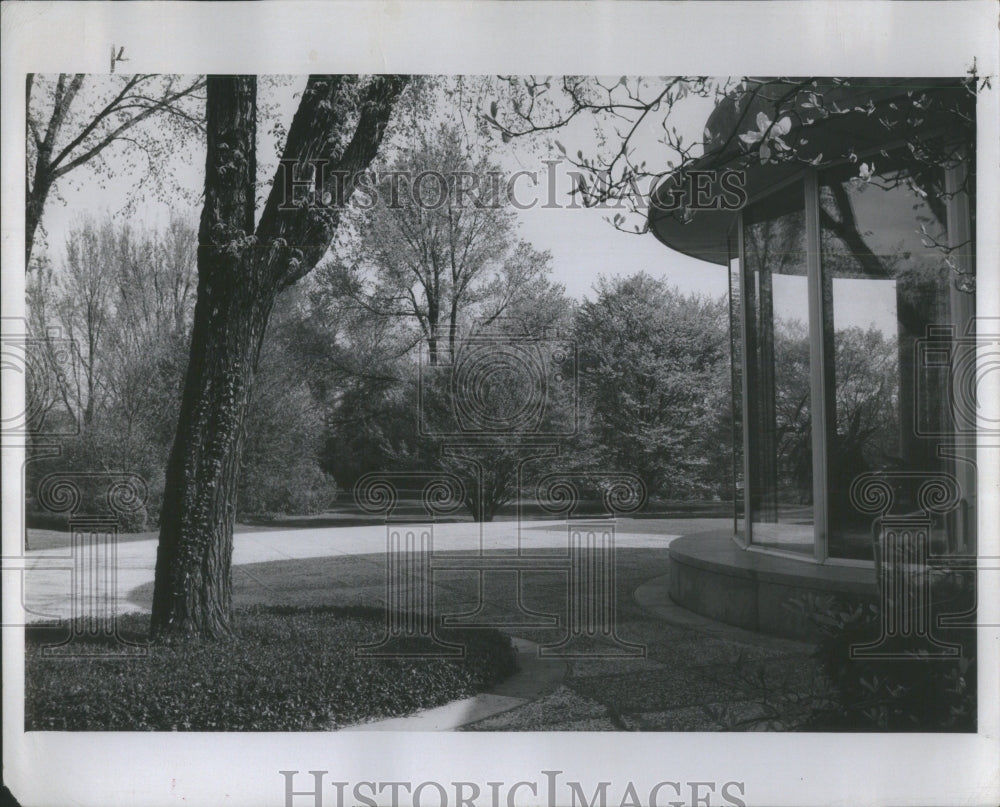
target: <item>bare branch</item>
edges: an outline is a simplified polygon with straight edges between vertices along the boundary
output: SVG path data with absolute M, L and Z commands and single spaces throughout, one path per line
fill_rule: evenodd
M 116 140 L 121 139 L 123 134 L 143 121 L 162 111 L 169 109 L 172 104 L 181 98 L 188 95 L 205 86 L 204 80 L 200 80 L 189 87 L 165 97 L 162 102 L 145 110 L 124 122 L 82 154 L 65 165 L 53 171 L 53 176 L 57 178 L 87 162 Z M 61 151 L 59 156 L 53 162 L 53 167 L 62 159 L 92 131 L 100 121 L 95 119 L 85 132 L 81 133 L 72 143 Z M 99 114 L 104 115 L 108 107 Z M 116 109 L 112 109 L 107 114 L 113 113 Z

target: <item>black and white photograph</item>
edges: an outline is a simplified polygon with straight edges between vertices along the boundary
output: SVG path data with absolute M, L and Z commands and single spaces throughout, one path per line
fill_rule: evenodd
M 938 3 L 346 3 L 230 4 L 79 4 L 34 3 L 3 6 L 3 551 L 4 779 L 17 803 L 345 805 L 575 805 L 995 804 L 1000 792 L 996 758 L 1000 311 L 998 307 L 996 10 L 984 3 L 952 3 L 954 38 L 937 52 L 872 53 L 865 20 L 891 25 L 882 48 L 925 37 Z M 765 45 L 788 34 L 763 5 L 799 21 L 802 40 L 777 57 Z M 841 41 L 827 60 L 808 49 L 830 18 Z M 740 32 L 764 38 L 732 51 Z M 86 36 L 59 50 L 76 25 Z

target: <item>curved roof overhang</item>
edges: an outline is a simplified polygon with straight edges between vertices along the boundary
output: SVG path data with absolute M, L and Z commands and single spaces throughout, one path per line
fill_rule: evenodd
M 659 182 L 651 193 L 648 221 L 655 238 L 676 251 L 723 266 L 728 262 L 727 236 L 738 214 L 738 209 L 712 209 L 692 204 L 692 194 L 697 193 L 702 201 L 722 198 L 725 171 L 741 171 L 746 202 L 759 198 L 812 165 L 826 167 L 847 161 L 847 149 L 859 157 L 906 141 L 916 135 L 940 131 L 948 122 L 940 104 L 931 104 L 916 128 L 904 119 L 915 97 L 962 93 L 972 98 L 960 78 L 891 79 L 761 79 L 746 80 L 741 90 L 723 98 L 707 121 L 705 154 Z M 762 111 L 772 121 L 788 116 L 792 126 L 783 140 L 795 149 L 796 160 L 764 163 L 744 145 L 739 136 L 757 130 L 757 117 Z M 839 112 L 822 117 L 810 105 L 810 93 L 822 94 L 824 108 Z M 711 172 L 694 183 L 697 172 Z M 907 102 L 892 105 L 895 98 Z

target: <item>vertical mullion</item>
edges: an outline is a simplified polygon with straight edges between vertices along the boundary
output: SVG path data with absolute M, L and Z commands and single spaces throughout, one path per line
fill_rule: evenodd
M 742 456 L 744 512 L 744 534 L 742 540 L 745 549 L 752 543 L 750 471 L 749 374 L 750 373 L 747 322 L 747 306 L 746 279 L 747 263 L 745 259 L 744 222 L 743 211 L 737 213 L 737 249 L 739 261 L 738 282 L 738 290 L 740 301 L 740 337 L 742 342 L 741 357 L 741 386 L 742 390 L 741 403 L 743 456 Z
M 812 437 L 813 505 L 814 527 L 814 557 L 819 562 L 825 562 L 828 556 L 829 520 L 828 449 L 828 419 L 835 414 L 827 411 L 828 397 L 826 363 L 834 358 L 825 356 L 825 336 L 826 316 L 820 250 L 819 187 L 817 171 L 809 169 L 804 176 L 806 252 L 809 308 L 810 372 L 810 402 Z
M 739 524 L 739 485 L 742 475 L 742 469 L 737 466 L 742 464 L 743 453 L 737 447 L 737 439 L 742 447 L 742 393 L 737 400 L 736 382 L 738 381 L 742 391 L 742 347 L 740 343 L 740 327 L 737 322 L 738 310 L 735 306 L 740 304 L 741 285 L 739 277 L 742 264 L 739 254 L 738 237 L 731 229 L 727 236 L 727 251 L 728 327 L 730 366 L 730 373 L 729 377 L 731 386 L 730 407 L 732 427 L 731 446 L 732 454 L 731 471 L 734 498 L 733 505 L 733 535 L 739 541 L 740 537 Z M 737 358 L 741 364 L 737 375 Z M 738 226 L 738 213 L 734 225 Z M 739 354 L 737 357 L 737 345 L 739 345 Z M 739 402 L 740 412 L 736 411 Z M 736 276 L 734 277 L 734 259 Z M 736 429 L 740 422 L 740 430 Z
M 973 237 L 970 205 L 976 203 L 965 190 L 968 172 L 968 153 L 961 153 L 962 161 L 945 167 L 946 221 L 948 243 L 961 273 L 974 273 Z M 957 534 L 948 537 L 949 550 L 963 553 L 976 550 L 972 543 L 976 513 L 976 476 L 975 471 L 976 451 L 974 441 L 964 441 L 958 437 L 957 425 L 953 420 L 949 425 L 956 437 L 953 453 L 949 459 L 950 471 L 960 482 L 960 510 L 949 519 L 950 531 Z M 953 279 L 949 276 L 949 320 L 958 338 L 974 336 L 970 329 L 975 320 L 975 295 L 958 289 Z
M 737 400 L 736 382 L 738 381 L 742 392 L 742 360 L 741 329 L 737 322 L 741 291 L 740 275 L 742 264 L 739 254 L 738 237 L 731 229 L 727 237 L 727 249 L 728 329 L 730 365 L 730 380 L 731 388 L 730 407 L 732 427 L 731 446 L 732 455 L 731 470 L 734 497 L 733 506 L 733 536 L 740 543 L 738 492 L 743 470 L 737 466 L 742 465 L 743 453 L 737 447 L 737 440 L 742 448 L 742 393 Z M 738 213 L 734 225 L 738 226 Z M 740 365 L 737 375 L 737 359 Z M 736 411 L 739 402 L 740 413 Z M 736 276 L 734 277 L 734 259 Z M 737 357 L 737 345 L 740 351 Z

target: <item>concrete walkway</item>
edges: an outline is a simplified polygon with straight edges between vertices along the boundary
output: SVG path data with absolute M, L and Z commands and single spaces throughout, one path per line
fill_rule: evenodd
M 566 572 L 555 568 L 482 575 L 462 565 L 462 555 L 481 549 L 508 560 L 519 550 L 557 559 L 568 546 L 567 524 L 553 521 L 438 524 L 434 526 L 434 551 L 445 566 L 433 574 L 434 607 L 441 615 L 466 614 L 511 636 L 519 652 L 520 672 L 488 692 L 408 716 L 351 727 L 343 730 L 487 731 L 706 730 L 781 728 L 786 716 L 781 713 L 780 692 L 803 692 L 819 675 L 810 645 L 762 636 L 708 620 L 672 604 L 667 593 L 670 542 L 680 535 L 714 530 L 729 520 L 685 519 L 650 521 L 623 519 L 616 524 L 614 637 L 572 632 L 571 593 Z M 234 536 L 234 604 L 379 605 L 385 598 L 386 526 L 375 526 L 248 532 Z M 74 559 L 66 549 L 27 552 L 24 574 L 28 622 L 73 615 L 72 574 Z M 115 564 L 97 548 L 86 560 L 92 568 L 115 569 L 114 592 L 107 605 L 117 613 L 140 610 L 151 601 L 156 541 L 119 542 Z M 524 622 L 525 614 L 555 614 L 549 621 Z
M 68 548 L 27 551 L 21 564 L 6 563 L 4 584 L 8 584 L 7 572 L 18 572 L 17 564 L 23 566 L 22 613 L 5 614 L 5 625 L 70 618 L 74 615 L 73 590 L 74 569 L 87 568 L 91 580 L 96 580 L 102 597 L 107 591 L 109 611 L 117 614 L 146 610 L 129 597 L 130 592 L 154 580 L 156 540 L 117 542 L 112 556 L 106 544 L 98 544 L 76 558 Z M 238 532 L 234 535 L 233 567 L 282 561 L 385 554 L 386 550 L 386 526 L 378 526 Z M 484 524 L 466 522 L 434 524 L 434 549 L 439 552 L 556 549 L 566 547 L 565 521 L 521 521 L 501 521 Z M 619 548 L 665 548 L 677 535 L 617 532 L 616 543 Z M 393 525 L 405 531 L 407 525 Z M 88 609 L 82 598 L 80 608 Z
M 420 711 L 409 716 L 387 719 L 343 728 L 342 731 L 443 731 L 454 730 L 526 705 L 557 687 L 567 673 L 567 664 L 560 662 L 543 661 L 538 658 L 538 645 L 525 639 L 513 638 L 513 643 L 518 654 L 519 672 L 489 690 L 472 697 L 457 700 L 439 707 Z

